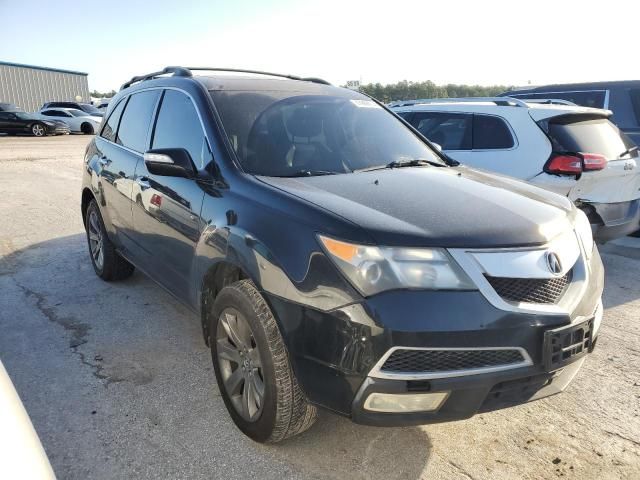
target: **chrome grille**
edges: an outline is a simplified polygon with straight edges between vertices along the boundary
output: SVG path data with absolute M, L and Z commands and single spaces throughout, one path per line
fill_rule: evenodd
M 562 277 L 547 279 L 509 278 L 492 277 L 485 274 L 485 277 L 500 297 L 507 301 L 514 302 L 549 304 L 554 304 L 558 302 L 567 288 L 571 280 L 571 271 Z
M 525 359 L 520 351 L 516 349 L 484 350 L 425 350 L 397 349 L 391 353 L 380 369 L 384 373 L 414 373 L 445 372 L 505 366 L 523 363 Z

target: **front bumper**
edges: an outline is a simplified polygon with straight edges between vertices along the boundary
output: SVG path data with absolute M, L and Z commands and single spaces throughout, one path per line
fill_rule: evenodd
M 629 202 L 609 203 L 582 203 L 581 207 L 585 212 L 591 221 L 594 238 L 598 243 L 603 243 L 618 238 L 626 236 L 636 231 L 640 228 L 640 198 Z
M 598 309 L 601 315 L 601 298 L 603 287 L 603 267 L 596 248 L 589 264 L 589 279 L 580 299 L 569 314 L 554 312 L 525 313 L 497 308 L 480 291 L 389 291 L 355 303 L 329 311 L 319 310 L 264 293 L 279 322 L 297 379 L 308 398 L 312 403 L 349 417 L 355 422 L 374 425 L 412 425 L 464 419 L 477 413 L 522 403 L 560 392 L 570 383 L 585 359 L 581 356 L 573 357 L 559 368 L 545 366 L 545 332 L 586 321 L 595 317 Z M 529 362 L 524 366 L 500 371 L 425 378 L 380 378 L 376 373 L 376 367 L 388 351 L 396 347 L 427 349 L 449 349 L 516 348 L 526 351 Z M 450 392 L 437 411 L 413 413 L 384 413 L 367 410 L 364 404 L 372 393 L 408 394 L 422 392 Z M 598 333 L 594 327 L 593 342 Z
M 53 125 L 51 126 L 47 125 L 47 134 L 52 135 L 57 135 L 70 134 L 70 130 L 69 126 L 65 125 Z

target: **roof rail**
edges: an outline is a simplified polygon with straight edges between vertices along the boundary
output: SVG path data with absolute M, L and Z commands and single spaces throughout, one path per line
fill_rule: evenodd
M 245 73 L 285 78 L 293 80 L 305 81 L 327 85 L 331 85 L 328 81 L 314 77 L 303 77 L 287 74 L 282 74 L 255 70 L 231 68 L 209 67 L 185 67 L 189 70 L 206 71 L 214 71 L 238 73 Z
M 172 73 L 172 76 L 191 77 L 192 73 L 187 69 L 177 66 L 167 66 L 163 70 L 142 75 L 132 77 L 129 81 L 124 83 L 121 87 L 120 90 L 130 87 L 133 84 L 138 82 L 152 79 L 157 77 L 161 75 Z
M 139 82 L 156 78 L 162 75 L 170 74 L 181 77 L 193 77 L 192 71 L 214 71 L 227 72 L 246 73 L 286 78 L 292 80 L 305 81 L 327 85 L 332 85 L 325 80 L 313 77 L 301 77 L 292 75 L 275 73 L 253 70 L 228 68 L 210 67 L 191 67 L 169 66 L 160 71 L 150 73 L 133 77 L 121 86 L 120 90 L 127 88 L 134 84 Z
M 519 99 L 510 97 L 465 97 L 463 98 L 441 98 L 421 99 L 391 102 L 388 106 L 391 107 L 397 107 L 410 106 L 419 104 L 440 103 L 454 103 L 477 102 L 492 102 L 499 106 L 527 107 L 527 104 L 523 101 Z

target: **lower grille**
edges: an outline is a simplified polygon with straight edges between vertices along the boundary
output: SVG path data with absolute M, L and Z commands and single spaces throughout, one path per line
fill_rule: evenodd
M 560 373 L 546 373 L 514 380 L 502 382 L 493 387 L 485 399 L 478 413 L 486 412 L 526 403 L 541 389 L 551 384 L 553 380 Z
M 564 276 L 550 279 L 508 278 L 494 277 L 486 275 L 484 276 L 497 293 L 504 299 L 511 302 L 535 303 L 544 304 L 554 304 L 558 302 L 566 290 L 571 280 L 571 271 Z
M 386 373 L 420 373 L 445 372 L 514 365 L 524 363 L 525 359 L 520 350 L 514 349 L 490 350 L 421 350 L 399 349 L 392 352 L 379 370 Z

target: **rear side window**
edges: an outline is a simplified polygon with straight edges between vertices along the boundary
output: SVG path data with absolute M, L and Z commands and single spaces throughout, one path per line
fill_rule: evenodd
M 514 147 L 514 140 L 510 130 L 505 121 L 501 118 L 494 116 L 475 114 L 473 116 L 473 150 L 500 149 L 508 149 Z
M 161 103 L 152 143 L 152 148 L 184 148 L 189 152 L 193 161 L 198 165 L 202 166 L 204 139 L 204 134 L 195 106 L 189 97 L 181 92 L 173 90 L 166 90 Z
M 623 152 L 635 144 L 609 120 L 602 118 L 592 118 L 572 115 L 555 119 L 549 122 L 547 132 L 552 142 L 554 151 L 561 152 L 575 152 L 594 153 L 604 155 L 608 160 L 618 159 Z M 633 151 L 630 156 L 637 156 L 639 152 Z
M 122 116 L 116 137 L 116 143 L 124 146 L 138 152 L 143 152 L 147 144 L 147 137 L 153 114 L 159 94 L 159 90 L 150 90 L 131 95 Z
M 122 100 L 114 109 L 111 113 L 102 130 L 100 136 L 112 142 L 115 142 L 115 138 L 122 112 L 126 103 L 126 100 Z
M 439 144 L 445 150 L 470 150 L 472 146 L 472 121 L 473 115 L 461 113 L 433 112 L 420 112 L 414 114 L 411 124 L 423 135 L 432 142 Z
M 637 124 L 640 124 L 640 89 L 629 89 L 629 93 Z

